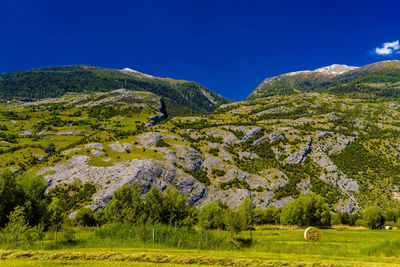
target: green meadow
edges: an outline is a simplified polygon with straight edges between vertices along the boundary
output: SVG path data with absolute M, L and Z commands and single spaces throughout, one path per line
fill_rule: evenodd
M 400 265 L 400 230 L 373 230 L 350 228 L 322 229 L 323 237 L 321 243 L 313 243 L 303 240 L 304 229 L 273 226 L 263 226 L 252 232 L 252 242 L 250 238 L 250 231 L 245 231 L 235 237 L 235 244 L 229 237 L 229 233 L 225 231 L 215 230 L 204 232 L 164 226 L 135 227 L 122 224 L 120 225 L 107 225 L 100 228 L 92 227 L 86 227 L 74 228 L 75 234 L 73 241 L 65 241 L 64 237 L 60 234 L 58 243 L 54 244 L 54 233 L 50 232 L 46 233 L 44 240 L 30 245 L 26 244 L 2 245 L 0 252 L 0 265 L 15 266 L 57 266 L 61 265 L 84 266 L 174 266 L 312 266 L 393 266 Z M 152 236 L 153 228 L 155 233 L 154 242 Z

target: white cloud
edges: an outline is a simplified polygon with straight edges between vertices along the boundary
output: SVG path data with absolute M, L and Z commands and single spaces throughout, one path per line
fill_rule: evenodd
M 375 48 L 375 52 L 377 55 L 388 56 L 394 54 L 392 53 L 400 54 L 400 45 L 399 40 L 395 40 L 397 41 L 383 43 L 380 47 Z

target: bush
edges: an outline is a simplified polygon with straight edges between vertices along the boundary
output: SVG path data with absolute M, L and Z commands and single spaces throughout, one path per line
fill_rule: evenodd
M 208 151 L 208 153 L 214 156 L 218 156 L 219 150 L 218 148 L 210 148 Z
M 370 206 L 365 209 L 362 214 L 362 218 L 365 224 L 365 226 L 371 229 L 376 229 L 382 227 L 385 221 L 384 219 L 383 212 L 381 208 L 377 206 Z
M 205 185 L 210 185 L 210 181 L 208 177 L 207 172 L 204 170 L 201 169 L 197 171 L 194 171 L 184 170 L 191 175 L 197 180 L 202 183 L 207 184 Z
M 256 225 L 273 224 L 279 224 L 280 222 L 280 209 L 272 206 L 264 209 L 256 209 L 254 210 L 255 222 Z
M 64 224 L 62 228 L 61 236 L 61 240 L 64 242 L 69 243 L 76 243 L 77 241 L 76 233 L 74 229 L 69 225 Z
M 330 210 L 323 197 L 320 196 L 313 193 L 309 193 L 311 194 L 302 195 L 301 194 L 299 198 L 292 201 L 282 209 L 281 218 L 281 223 L 285 225 L 314 226 L 329 226 L 331 223 Z
M 18 206 L 24 207 L 25 211 L 24 215 L 30 225 L 36 225 L 43 220 L 46 213 L 47 200 L 45 192 L 47 185 L 42 176 L 38 176 L 26 173 L 20 174 L 13 173 L 8 170 L 0 172 L 0 227 L 4 227 L 8 221 L 9 214 Z
M 225 229 L 225 218 L 228 210 L 228 206 L 220 201 L 216 201 L 202 207 L 199 213 L 198 218 L 200 227 L 204 229 Z
M 25 210 L 22 206 L 18 206 L 8 215 L 9 221 L 5 227 L 2 231 L 2 241 L 13 244 L 20 242 L 26 242 L 31 243 L 36 240 L 35 236 L 34 229 L 30 227 L 26 219 Z
M 94 226 L 96 225 L 96 221 L 94 216 L 94 212 L 89 208 L 85 207 L 86 208 L 81 208 L 77 213 L 75 217 L 75 220 L 78 225 L 83 226 Z
M 185 196 L 175 188 L 171 186 L 166 189 L 164 193 L 160 192 L 156 187 L 152 186 L 149 192 L 143 197 L 141 193 L 141 187 L 137 184 L 126 184 L 115 191 L 113 198 L 108 204 L 105 210 L 105 216 L 108 222 L 119 222 L 135 224 L 153 224 L 157 223 L 173 225 L 176 224 L 180 226 L 191 226 L 195 221 L 194 217 L 196 214 L 188 204 Z
M 349 225 L 350 218 L 350 214 L 346 212 L 344 212 L 338 211 L 338 212 L 332 215 L 331 221 L 332 225 L 337 225 L 341 224 L 345 225 Z
M 223 176 L 227 173 L 226 172 L 225 170 L 216 169 L 212 169 L 212 174 L 221 177 L 219 176 Z
M 166 143 L 164 139 L 159 139 L 158 141 L 157 139 L 156 146 L 157 147 L 170 147 L 170 146 L 167 142 Z

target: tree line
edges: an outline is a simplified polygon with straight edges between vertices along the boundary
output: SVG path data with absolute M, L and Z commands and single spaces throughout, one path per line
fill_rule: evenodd
M 344 224 L 368 227 L 372 229 L 381 228 L 386 225 L 400 227 L 400 210 L 397 206 L 389 207 L 384 209 L 378 206 L 367 206 L 362 213 L 349 214 L 341 212 L 333 213 L 326 201 L 322 196 L 312 193 L 300 196 L 282 208 L 270 207 L 263 209 L 256 208 L 250 196 L 245 197 L 236 208 L 227 205 L 220 201 L 216 201 L 203 205 L 201 209 L 190 206 L 185 195 L 171 185 L 163 192 L 153 186 L 146 194 L 142 194 L 142 188 L 137 184 L 126 184 L 115 191 L 113 197 L 104 210 L 96 211 L 78 205 L 66 204 L 70 195 L 61 190 L 54 190 L 46 194 L 47 184 L 41 176 L 24 173 L 17 174 L 6 170 L 0 174 L 0 232 L 3 242 L 34 241 L 40 239 L 45 231 L 54 231 L 56 236 L 58 231 L 71 231 L 72 225 L 90 226 L 119 223 L 135 225 L 152 225 L 157 224 L 189 228 L 196 226 L 203 230 L 214 229 L 227 230 L 233 236 L 245 230 L 253 230 L 256 225 L 273 224 L 326 227 L 336 224 Z M 94 192 L 91 186 L 82 185 L 84 192 Z M 82 199 L 82 195 L 78 191 L 76 200 Z M 67 216 L 76 210 L 74 218 Z

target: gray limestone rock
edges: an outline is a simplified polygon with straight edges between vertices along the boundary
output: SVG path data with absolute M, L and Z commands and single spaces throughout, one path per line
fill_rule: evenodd
M 105 147 L 101 144 L 99 143 L 91 143 L 87 144 L 83 147 L 86 149 L 91 149 L 91 148 L 99 150 L 103 150 L 104 148 Z
M 92 151 L 91 149 L 91 154 L 95 156 L 101 156 L 103 153 L 104 152 L 94 149 Z
M 285 161 L 288 163 L 294 164 L 298 164 L 304 161 L 305 157 L 311 152 L 312 139 L 310 138 L 308 143 L 304 145 L 300 148 L 300 151 L 295 153 L 287 158 Z
M 206 195 L 207 191 L 205 187 L 191 176 L 184 173 L 170 164 L 148 159 L 135 159 L 116 163 L 112 166 L 102 167 L 91 166 L 87 164 L 91 157 L 78 155 L 80 156 L 75 156 L 63 163 L 40 170 L 38 174 L 52 173 L 44 176 L 50 185 L 48 190 L 59 184 L 66 183 L 72 183 L 76 179 L 80 179 L 83 183 L 90 182 L 99 185 L 98 191 L 94 194 L 92 207 L 94 210 L 104 208 L 113 195 L 114 191 L 126 183 L 138 183 L 142 188 L 142 192 L 145 193 L 149 191 L 152 185 L 164 190 L 171 185 L 175 186 L 185 194 L 187 194 L 190 202 L 194 205 Z
M 180 145 L 175 145 L 176 152 L 178 160 L 178 161 L 183 168 L 192 171 L 196 171 L 200 170 L 203 164 L 203 157 L 198 151 L 188 147 Z
M 156 145 L 157 141 L 163 138 L 162 134 L 155 132 L 148 132 L 143 134 L 142 134 L 137 137 L 139 141 L 142 145 L 147 146 Z

